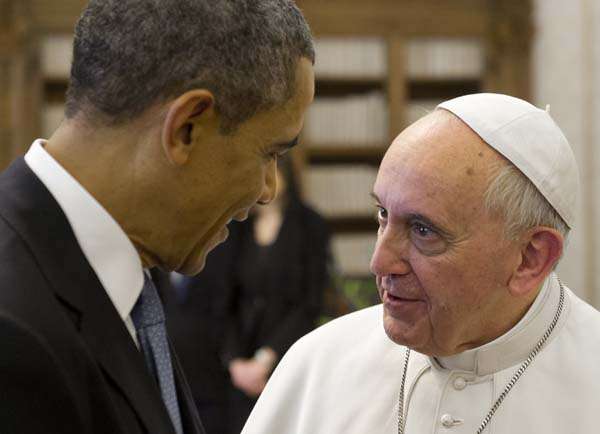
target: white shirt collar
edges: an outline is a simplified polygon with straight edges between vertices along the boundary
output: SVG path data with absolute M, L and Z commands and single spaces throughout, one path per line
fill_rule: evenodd
M 436 368 L 442 368 L 476 373 L 478 375 L 486 375 L 509 367 L 525 359 L 542 336 L 554 317 L 559 302 L 560 288 L 557 277 L 553 272 L 545 281 L 541 290 L 534 302 L 522 319 L 509 331 L 495 340 L 484 345 L 452 356 L 435 358 L 430 357 L 431 364 Z M 563 311 L 562 318 L 566 316 Z
M 144 278 L 141 262 L 138 253 L 128 237 L 108 212 L 44 149 L 45 142 L 40 139 L 34 142 L 25 156 L 26 163 L 54 197 L 68 219 L 77 240 L 85 256 L 123 320 L 127 319 L 142 290 Z

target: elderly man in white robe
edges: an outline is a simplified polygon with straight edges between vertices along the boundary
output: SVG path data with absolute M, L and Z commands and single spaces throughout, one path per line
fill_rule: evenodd
M 600 432 L 600 313 L 575 296 L 554 273 L 574 218 L 578 179 L 577 167 L 569 144 L 548 113 L 522 100 L 499 94 L 476 94 L 449 100 L 401 133 L 384 156 L 373 191 L 379 224 L 378 237 L 371 265 L 383 304 L 334 320 L 298 341 L 281 361 L 247 423 L 242 434 L 422 434 L 429 433 L 564 434 Z

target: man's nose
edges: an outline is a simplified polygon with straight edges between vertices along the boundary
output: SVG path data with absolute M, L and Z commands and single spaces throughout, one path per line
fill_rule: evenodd
M 380 231 L 372 258 L 370 264 L 370 269 L 373 274 L 377 276 L 398 275 L 403 275 L 408 273 L 411 269 L 408 259 L 408 250 L 410 247 L 410 242 L 406 237 L 401 235 L 394 229 L 389 226 Z
M 277 191 L 277 159 L 273 159 L 269 164 L 266 170 L 264 184 L 262 192 L 257 202 L 258 204 L 265 205 L 270 203 L 276 197 Z

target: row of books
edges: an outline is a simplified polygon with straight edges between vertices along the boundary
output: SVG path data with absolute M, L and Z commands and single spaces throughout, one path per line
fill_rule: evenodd
M 484 66 L 483 44 L 479 39 L 469 38 L 416 38 L 407 40 L 406 58 L 407 72 L 410 79 L 466 79 L 479 77 L 482 73 Z M 333 78 L 342 79 L 347 78 L 382 79 L 388 75 L 387 45 L 384 39 L 368 37 L 360 38 L 338 38 L 319 38 L 315 44 L 317 56 L 315 70 L 317 77 L 322 79 Z
M 481 77 L 484 69 L 484 62 L 483 47 L 481 41 L 473 39 L 445 38 L 447 39 L 426 38 L 412 40 L 408 43 L 407 54 L 408 77 L 412 79 L 468 79 Z
M 315 41 L 316 60 L 315 65 L 315 72 L 316 76 L 323 79 L 330 78 L 337 78 L 341 76 L 348 78 L 373 79 L 382 79 L 387 76 L 387 55 L 386 50 L 387 46 L 384 40 L 380 38 L 368 37 L 331 37 L 329 38 L 320 38 Z
M 70 74 L 70 69 L 72 58 L 72 51 L 73 37 L 70 35 L 60 35 L 49 35 L 42 39 L 41 50 L 41 69 L 44 77 L 56 79 L 67 79 Z
M 327 147 L 331 148 L 340 147 L 380 147 L 388 144 L 387 127 L 387 115 L 386 110 L 381 101 L 362 97 L 354 98 L 343 98 L 341 102 L 328 99 L 326 101 L 316 100 L 309 112 L 304 132 L 304 139 L 310 144 L 317 144 L 320 148 Z M 49 137 L 59 125 L 64 116 L 64 105 L 59 103 L 52 103 L 45 106 L 42 119 L 42 137 Z M 440 101 L 436 100 L 416 100 L 407 105 L 406 118 L 408 124 L 413 123 L 421 117 L 433 111 Z
M 376 242 L 376 233 L 371 234 L 337 234 L 332 237 L 332 250 L 338 271 L 345 276 L 361 276 L 369 274 L 369 266 Z
M 341 98 L 326 97 L 316 98 L 314 102 L 310 107 L 307 114 L 304 132 L 304 139 L 309 143 L 321 145 L 343 146 L 380 146 L 388 141 L 388 113 L 387 102 L 384 94 L 377 92 L 372 93 L 340 97 Z
M 481 76 L 484 66 L 483 45 L 478 39 L 453 38 L 421 38 L 407 40 L 407 75 L 413 79 L 426 78 L 475 78 Z M 322 79 L 332 78 L 339 79 L 384 79 L 388 74 L 387 45 L 384 39 L 372 37 L 337 37 L 333 38 L 320 38 L 315 41 L 316 58 L 315 69 L 316 76 Z M 49 35 L 42 40 L 41 53 L 41 65 L 44 76 L 52 78 L 68 78 L 72 56 L 72 45 L 73 39 L 71 35 Z
M 304 190 L 306 200 L 322 214 L 328 217 L 350 217 L 360 216 L 367 217 L 374 214 L 373 200 L 370 195 L 377 175 L 377 168 L 365 165 L 334 165 L 330 166 L 308 166 L 304 173 Z
M 369 37 L 363 38 L 347 37 L 349 38 L 330 38 L 316 39 L 315 44 L 316 57 L 315 72 L 319 77 L 338 77 L 341 70 L 346 77 L 380 79 L 387 75 L 387 67 L 386 44 L 382 39 Z M 42 39 L 41 52 L 41 65 L 44 76 L 52 78 L 68 78 L 72 56 L 72 49 L 73 37 L 69 35 L 58 35 L 49 35 Z

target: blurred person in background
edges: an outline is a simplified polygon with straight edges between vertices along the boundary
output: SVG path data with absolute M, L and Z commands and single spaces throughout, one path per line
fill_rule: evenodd
M 277 362 L 292 344 L 315 327 L 322 310 L 324 292 L 331 283 L 329 233 L 326 221 L 300 199 L 291 158 L 282 159 L 277 175 L 279 192 L 276 199 L 267 206 L 255 207 L 248 220 L 237 225 L 238 249 L 234 270 L 235 280 L 230 297 L 228 332 L 222 358 L 226 361 L 233 387 L 229 408 L 230 434 L 239 434 L 248 416 Z

